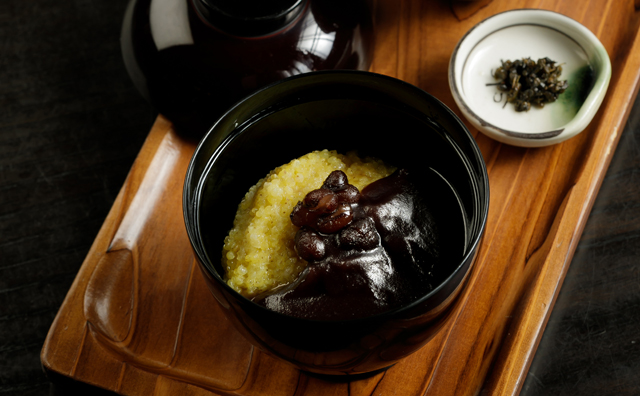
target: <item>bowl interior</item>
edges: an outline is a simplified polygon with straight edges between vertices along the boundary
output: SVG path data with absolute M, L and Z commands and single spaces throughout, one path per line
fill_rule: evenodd
M 435 98 L 407 84 L 380 76 L 355 72 L 351 73 L 321 73 L 278 84 L 253 96 L 226 115 L 203 141 L 196 152 L 190 171 L 201 176 L 188 175 L 186 190 L 193 189 L 192 213 L 186 215 L 188 228 L 200 259 L 216 279 L 220 280 L 223 273 L 220 262 L 223 241 L 232 225 L 237 206 L 250 187 L 274 168 L 314 150 L 330 149 L 343 153 L 356 149 L 361 156 L 374 156 L 418 174 L 433 169 L 452 185 L 458 196 L 462 210 L 451 214 L 451 222 L 459 221 L 465 229 L 465 248 L 458 260 L 449 267 L 447 277 L 454 273 L 476 242 L 484 225 L 488 195 L 484 163 L 475 143 L 466 129 L 453 113 Z M 190 183 L 189 179 L 198 179 L 197 187 Z M 201 155 L 208 161 L 198 162 Z
M 450 84 L 456 101 L 469 121 L 480 130 L 501 141 L 512 144 L 528 146 L 543 145 L 559 142 L 582 131 L 591 120 L 602 100 L 607 87 L 611 71 L 608 56 L 603 46 L 589 30 L 572 19 L 550 11 L 538 10 L 514 10 L 498 14 L 478 24 L 461 40 L 452 56 L 450 67 Z M 548 104 L 543 108 L 532 107 L 530 111 L 516 112 L 512 104 L 506 104 L 506 94 L 500 94 L 494 85 L 497 81 L 492 75 L 493 71 L 501 65 L 501 61 L 529 58 L 535 60 L 547 57 L 562 65 L 563 70 L 560 79 L 569 81 L 569 87 L 554 103 Z

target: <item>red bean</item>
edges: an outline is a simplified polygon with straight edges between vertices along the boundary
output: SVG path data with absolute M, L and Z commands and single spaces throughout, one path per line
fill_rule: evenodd
M 298 202 L 290 215 L 290 219 L 295 226 L 301 227 L 305 226 L 326 234 L 334 233 L 345 227 L 351 222 L 353 217 L 351 205 L 357 203 L 360 196 L 360 192 L 355 186 L 348 184 L 348 180 L 345 173 L 339 170 L 331 172 L 320 189 L 313 190 L 306 195 L 302 202 Z
M 313 230 L 304 226 L 296 234 L 295 246 L 298 254 L 302 259 L 309 261 L 314 261 L 321 260 L 325 254 L 325 244 L 321 237 Z
M 352 204 L 357 203 L 360 197 L 360 193 L 358 189 L 352 185 L 348 184 L 342 189 L 336 191 L 336 195 L 338 199 L 338 202 L 343 203 L 347 203 Z
M 334 170 L 336 171 L 331 172 L 324 182 L 323 187 L 334 191 L 341 188 L 347 184 L 348 182 L 346 174 L 342 171 L 338 170 Z
M 321 232 L 327 234 L 335 233 L 348 225 L 352 220 L 353 216 L 352 209 L 350 205 L 346 203 L 342 203 L 334 212 L 328 215 L 319 217 L 317 223 L 317 229 Z

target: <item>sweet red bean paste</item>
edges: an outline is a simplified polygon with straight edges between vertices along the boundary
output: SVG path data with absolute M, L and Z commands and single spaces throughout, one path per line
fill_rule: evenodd
M 293 316 L 319 320 L 342 320 L 374 315 L 412 302 L 426 294 L 451 271 L 451 266 L 459 264 L 464 248 L 464 230 L 461 211 L 455 195 L 442 179 L 431 175 L 434 191 L 429 195 L 418 188 L 408 171 L 401 169 L 389 176 L 372 183 L 360 191 L 348 182 L 347 177 L 341 170 L 333 171 L 326 179 L 321 188 L 311 191 L 295 207 L 290 216 L 292 223 L 299 228 L 295 240 L 296 252 L 309 263 L 297 280 L 291 284 L 255 297 L 254 301 L 272 310 Z M 453 209 L 453 214 L 441 215 Z

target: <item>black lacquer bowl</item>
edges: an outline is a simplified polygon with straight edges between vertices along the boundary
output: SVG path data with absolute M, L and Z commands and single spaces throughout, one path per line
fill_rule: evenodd
M 473 138 L 458 117 L 436 98 L 411 85 L 390 77 L 360 71 L 328 71 L 295 76 L 262 89 L 230 109 L 211 129 L 197 147 L 186 176 L 183 201 L 186 228 L 197 259 L 211 291 L 231 321 L 254 345 L 305 370 L 323 374 L 357 374 L 383 369 L 421 348 L 444 324 L 458 301 L 476 254 L 486 224 L 489 202 L 489 187 L 485 163 Z M 366 318 L 342 321 L 320 321 L 296 318 L 271 311 L 243 297 L 225 284 L 221 261 L 223 241 L 232 226 L 237 206 L 248 189 L 271 170 L 311 151 L 325 149 L 336 150 L 342 153 L 355 149 L 362 155 L 371 155 L 419 175 L 431 168 L 447 180 L 456 192 L 462 209 L 451 217 L 459 219 L 465 230 L 464 252 L 446 268 L 439 284 L 430 292 L 409 305 Z

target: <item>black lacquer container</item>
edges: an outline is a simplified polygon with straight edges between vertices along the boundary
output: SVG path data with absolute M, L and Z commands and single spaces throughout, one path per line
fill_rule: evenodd
M 331 69 L 352 69 L 365 70 L 370 67 L 373 44 L 372 17 L 366 1 L 359 0 L 131 0 L 126 12 L 122 29 L 121 44 L 126 67 L 137 88 L 156 109 L 171 120 L 180 132 L 198 138 L 202 137 L 215 120 L 234 103 L 257 89 L 286 77 L 312 71 Z
M 420 89 L 396 79 L 367 72 L 349 71 L 326 71 L 292 77 L 258 91 L 228 111 L 212 128 L 197 147 L 185 179 L 183 202 L 186 228 L 196 256 L 210 289 L 232 322 L 256 346 L 305 370 L 325 374 L 352 374 L 369 372 L 385 368 L 422 347 L 442 327 L 456 305 L 475 257 L 485 226 L 489 203 L 489 188 L 485 164 L 476 143 L 462 122 L 440 101 Z M 417 174 L 432 169 L 444 177 L 457 193 L 461 209 L 451 215 L 452 221 L 459 221 L 465 232 L 464 250 L 459 257 L 440 269 L 442 281 L 430 292 L 411 304 L 377 315 L 356 320 L 330 321 L 306 320 L 283 315 L 264 308 L 243 297 L 224 283 L 221 259 L 224 238 L 231 228 L 237 206 L 248 189 L 271 170 L 311 151 L 324 149 L 337 150 L 342 153 L 357 149 L 361 155 L 371 155 Z

